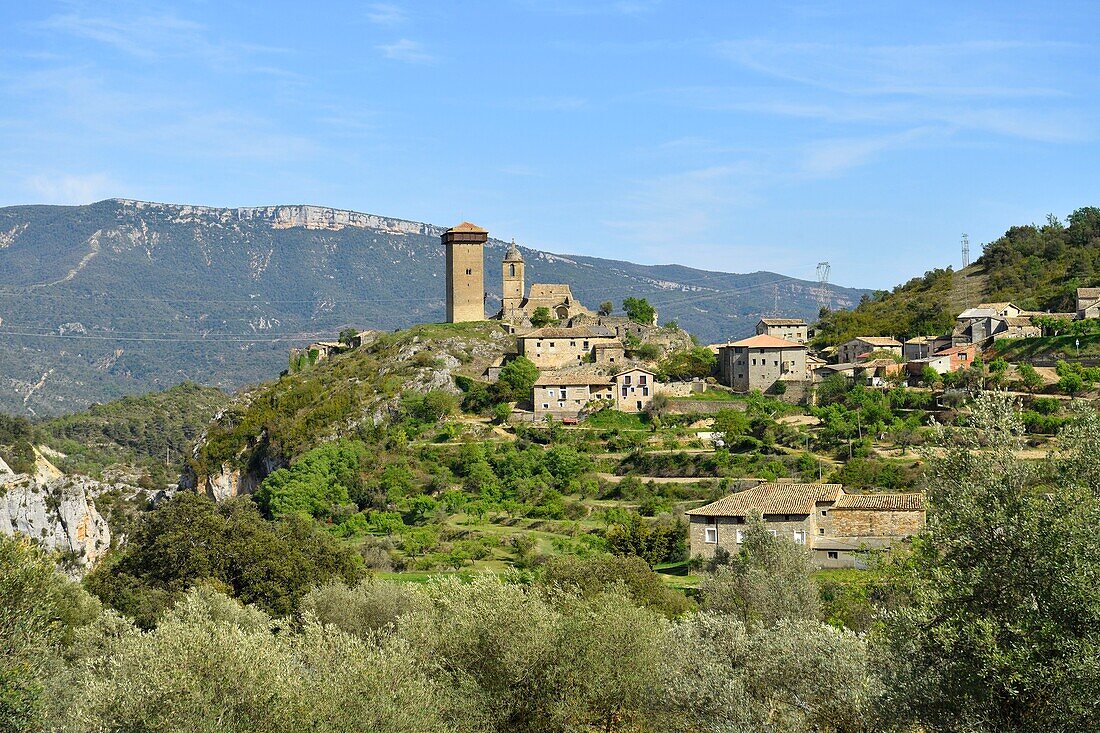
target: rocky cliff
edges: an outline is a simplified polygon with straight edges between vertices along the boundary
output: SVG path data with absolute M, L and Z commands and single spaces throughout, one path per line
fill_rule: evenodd
M 129 488 L 104 484 L 86 477 L 68 477 L 63 475 L 39 454 L 35 474 L 16 474 L 8 470 L 0 475 L 0 534 L 26 536 L 49 550 L 58 553 L 61 566 L 74 575 L 80 575 L 95 565 L 111 547 L 111 534 L 107 521 L 96 509 L 95 498 L 108 490 Z

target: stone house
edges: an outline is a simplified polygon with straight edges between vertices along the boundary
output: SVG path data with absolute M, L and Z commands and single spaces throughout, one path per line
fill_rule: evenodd
M 942 358 L 945 357 L 949 359 L 948 370 L 952 372 L 967 369 L 978 356 L 978 347 L 974 344 L 965 344 L 938 351 L 934 356 Z
M 737 391 L 748 391 L 756 389 L 767 392 L 780 380 L 803 381 L 808 379 L 806 345 L 767 335 L 758 335 L 719 347 L 719 381 Z
M 1010 302 L 998 302 L 994 303 L 982 303 L 977 306 L 978 309 L 993 311 L 996 316 L 1000 318 L 1016 318 L 1025 315 L 1025 311 L 1017 306 Z
M 1076 292 L 1076 317 L 1079 319 L 1085 319 L 1100 318 L 1100 288 L 1078 288 Z
M 623 412 L 629 412 L 636 413 L 644 411 L 649 405 L 659 386 L 654 373 L 645 369 L 635 367 L 619 373 L 611 377 L 617 409 Z
M 837 363 L 849 363 L 857 361 L 861 355 L 872 352 L 883 351 L 894 353 L 899 357 L 903 356 L 901 343 L 890 337 L 858 337 L 840 345 L 837 354 Z
M 749 520 L 760 519 L 774 536 L 787 538 L 806 547 L 817 564 L 823 567 L 857 567 L 863 564 L 863 550 L 881 550 L 916 533 L 924 526 L 925 512 L 923 494 L 848 494 L 840 484 L 762 483 L 755 487 L 729 495 L 710 504 L 687 511 L 691 557 L 712 558 L 720 548 L 734 555 L 739 551 Z
M 910 360 L 906 362 L 905 366 L 911 376 L 920 378 L 925 367 L 930 367 L 938 374 L 945 374 L 951 371 L 951 359 L 950 355 L 944 354 L 936 354 L 922 358 Z
M 613 365 L 622 364 L 625 360 L 625 350 L 622 344 L 617 341 L 596 343 L 593 348 L 595 356 L 595 363 L 602 365 Z
M 756 334 L 772 336 L 797 343 L 806 344 L 809 339 L 809 326 L 804 319 L 768 318 L 763 318 L 756 324 Z
M 585 326 L 572 328 L 546 327 L 517 337 L 519 353 L 530 360 L 541 369 L 553 369 L 595 361 L 595 346 L 599 344 L 619 344 L 613 332 L 606 328 Z
M 593 401 L 614 401 L 615 397 L 611 380 L 605 376 L 592 374 L 552 372 L 540 375 L 533 388 L 532 396 L 535 420 L 543 420 L 548 416 L 558 419 L 575 419 L 580 417 Z

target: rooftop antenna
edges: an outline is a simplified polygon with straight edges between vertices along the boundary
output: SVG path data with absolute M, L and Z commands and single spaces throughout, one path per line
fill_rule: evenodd
M 818 299 L 819 306 L 822 310 L 828 307 L 830 300 L 828 292 L 828 285 L 831 272 L 831 266 L 829 262 L 819 262 L 817 265 L 817 277 L 819 282 Z
M 963 271 L 970 265 L 970 256 L 969 239 L 967 233 L 963 233 L 961 237 L 961 248 Z M 970 306 L 970 298 L 968 277 L 962 272 L 964 295 L 965 300 L 964 305 L 968 309 Z

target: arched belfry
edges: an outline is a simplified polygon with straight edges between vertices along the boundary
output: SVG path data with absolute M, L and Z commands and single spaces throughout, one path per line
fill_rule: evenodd
M 525 294 L 525 265 L 524 260 L 513 238 L 512 242 L 505 255 L 502 265 L 502 282 L 503 286 L 502 315 L 504 319 L 511 319 L 520 314 Z

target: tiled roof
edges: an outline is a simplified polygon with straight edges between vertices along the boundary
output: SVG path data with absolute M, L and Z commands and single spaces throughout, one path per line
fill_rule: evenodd
M 481 228 L 467 221 L 464 221 L 446 231 L 452 232 L 475 233 L 488 233 L 486 229 Z
M 641 372 L 651 376 L 656 376 L 654 372 L 641 367 L 631 367 L 620 371 L 612 376 L 612 379 L 617 379 L 618 377 L 636 372 Z
M 773 326 L 806 326 L 808 325 L 804 319 L 776 318 L 761 318 L 760 322 L 766 325 Z
M 1018 327 L 1025 327 L 1034 325 L 1030 317 L 1006 317 L 1005 321 L 1009 326 Z
M 813 512 L 817 502 L 835 502 L 842 491 L 842 486 L 838 484 L 763 483 L 750 489 L 727 496 L 713 503 L 685 512 L 689 515 L 700 516 L 739 516 L 744 517 L 765 514 L 808 514 Z
M 806 349 L 805 345 L 768 335 L 756 335 L 727 345 L 737 347 L 765 348 Z
M 999 311 L 1010 307 L 1019 309 L 1012 302 L 998 302 L 996 303 L 982 303 L 977 306 L 980 309 L 991 309 Z
M 995 310 L 987 308 L 969 308 L 960 313 L 957 319 L 983 318 L 994 317 L 999 317 L 999 314 Z
M 615 349 L 624 349 L 624 346 L 619 342 L 608 343 L 606 342 L 603 342 L 595 344 L 594 349 L 598 350 Z
M 935 340 L 935 337 L 929 336 L 916 336 L 909 339 L 904 342 L 906 344 L 912 344 L 916 345 L 921 344 L 926 344 Z
M 894 494 L 854 494 L 842 493 L 834 508 L 835 510 L 850 509 L 903 511 L 919 511 L 925 508 L 925 496 L 920 493 Z
M 900 347 L 901 343 L 894 339 L 889 337 L 857 337 L 854 341 L 859 341 L 873 346 L 886 347 Z

